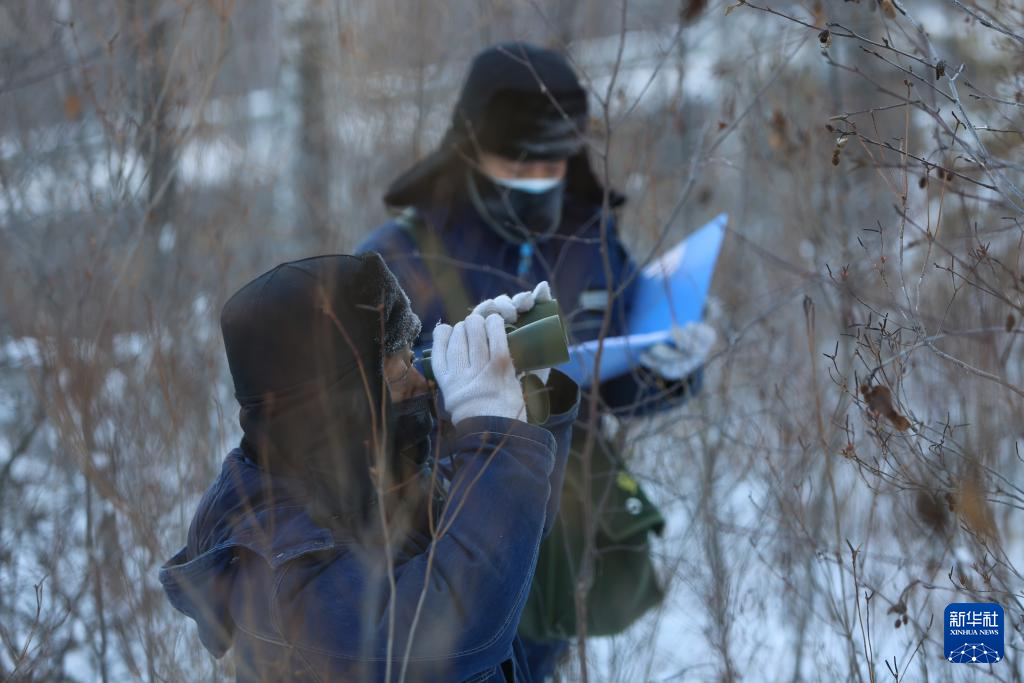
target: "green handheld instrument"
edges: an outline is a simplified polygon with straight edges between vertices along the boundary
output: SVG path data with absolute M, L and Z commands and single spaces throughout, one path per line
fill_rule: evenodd
M 517 372 L 523 373 L 555 367 L 569 361 L 568 342 L 563 319 L 556 300 L 538 303 L 530 310 L 520 315 L 515 324 L 505 323 L 509 352 Z M 549 416 L 550 408 L 547 393 L 537 377 L 533 375 L 526 375 L 523 380 L 524 393 L 529 421 L 538 424 L 545 422 Z M 420 370 L 427 379 L 434 380 L 431 366 L 430 349 L 426 349 L 422 353 L 419 363 Z

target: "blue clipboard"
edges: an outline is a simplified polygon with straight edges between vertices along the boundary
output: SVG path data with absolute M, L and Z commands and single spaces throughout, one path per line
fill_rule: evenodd
M 599 375 L 601 382 L 629 372 L 636 364 L 640 353 L 656 343 L 669 341 L 672 327 L 701 319 L 729 218 L 724 212 L 644 267 L 638 276 L 629 310 L 626 336 L 604 338 Z M 570 346 L 570 361 L 558 367 L 584 387 L 591 387 L 598 343 L 594 340 Z

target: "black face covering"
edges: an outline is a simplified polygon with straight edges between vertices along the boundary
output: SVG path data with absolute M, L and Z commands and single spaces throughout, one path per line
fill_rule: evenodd
M 564 189 L 564 182 L 559 183 L 551 189 L 543 192 L 530 192 L 500 185 L 481 173 L 469 169 L 467 173 L 467 190 L 474 207 L 484 220 L 507 241 L 521 243 L 528 240 L 548 237 L 558 229 L 561 218 Z
M 393 403 L 391 408 L 394 418 L 392 443 L 394 456 L 393 471 L 397 477 L 403 466 L 403 460 L 413 464 L 418 470 L 427 462 L 431 451 L 431 441 L 430 436 L 435 427 L 433 395 L 427 392 L 399 402 Z

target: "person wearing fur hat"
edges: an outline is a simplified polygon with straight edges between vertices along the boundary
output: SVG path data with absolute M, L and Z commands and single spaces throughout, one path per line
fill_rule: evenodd
M 624 334 L 636 267 L 619 239 L 615 210 L 625 202 L 623 196 L 599 182 L 589 163 L 585 136 L 588 124 L 588 97 L 564 55 L 519 41 L 491 46 L 474 57 L 441 146 L 395 179 L 383 197 L 397 217 L 372 232 L 357 250 L 380 252 L 411 296 L 413 309 L 424 319 L 458 316 L 475 303 L 546 280 L 569 322 L 571 342 L 593 340 L 599 335 L 609 312 L 608 337 Z M 583 411 L 573 433 L 574 443 L 559 522 L 543 546 L 534 584 L 521 627 L 535 679 L 548 677 L 570 638 L 585 631 L 578 623 L 579 568 L 585 564 L 585 547 L 595 548 L 594 569 L 584 593 L 588 635 L 609 635 L 620 632 L 663 598 L 649 552 L 648 533 L 660 532 L 664 520 L 629 473 L 611 440 L 601 433 L 593 434 L 588 467 L 583 462 L 588 425 L 602 424 L 601 415 L 632 416 L 680 403 L 699 389 L 702 371 L 692 372 L 694 357 L 708 352 L 708 343 L 697 349 L 662 345 L 634 373 L 600 383 L 596 420 Z M 430 346 L 429 329 L 419 339 L 418 346 Z
M 517 632 L 542 540 L 556 518 L 571 429 L 580 396 L 576 384 L 555 370 L 550 373 L 551 417 L 542 425 L 528 424 L 520 382 L 509 354 L 502 316 L 473 314 L 432 329 L 432 368 L 440 403 L 412 361 L 411 345 L 422 328 L 405 293 L 378 254 L 357 255 L 320 256 L 281 264 L 245 285 L 227 301 L 220 316 L 227 358 L 238 402 L 242 437 L 199 502 L 184 545 L 160 570 L 160 580 L 171 605 L 195 621 L 202 645 L 218 659 L 231 648 L 237 681 L 531 681 Z M 515 299 L 522 311 L 533 305 L 532 291 Z M 445 429 L 434 430 L 435 413 L 445 421 Z

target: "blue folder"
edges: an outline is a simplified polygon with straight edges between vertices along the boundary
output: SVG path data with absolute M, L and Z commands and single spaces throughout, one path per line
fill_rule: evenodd
M 728 221 L 724 212 L 646 265 L 638 276 L 632 300 L 628 307 L 627 336 L 607 337 L 603 340 L 599 373 L 599 382 L 627 373 L 636 366 L 640 353 L 656 343 L 669 342 L 672 327 L 701 319 Z M 594 340 L 570 346 L 570 361 L 558 368 L 586 387 L 592 385 L 598 341 Z

